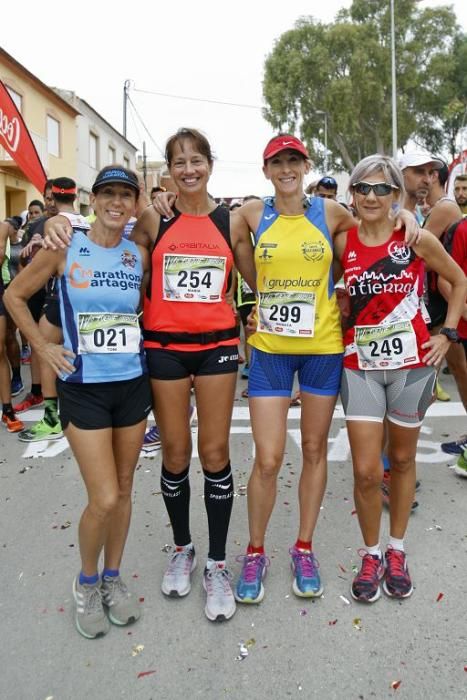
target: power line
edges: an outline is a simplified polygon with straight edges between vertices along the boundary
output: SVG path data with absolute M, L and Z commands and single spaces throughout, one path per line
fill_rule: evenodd
M 127 98 L 140 122 L 150 139 L 157 149 L 163 158 L 165 159 L 164 153 L 158 144 L 153 137 L 143 120 L 129 95 L 128 94 Z
M 189 96 L 183 96 L 135 88 L 134 86 L 133 91 L 137 92 L 170 98 L 206 103 L 230 106 L 258 110 L 262 110 L 262 106 L 218 100 L 207 98 L 197 98 Z

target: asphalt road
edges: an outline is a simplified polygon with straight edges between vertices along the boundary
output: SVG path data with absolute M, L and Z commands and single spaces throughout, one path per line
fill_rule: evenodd
M 349 588 L 361 543 L 352 498 L 351 462 L 341 407 L 337 407 L 330 434 L 328 484 L 314 543 L 326 592 L 316 602 L 300 600 L 292 594 L 288 550 L 296 538 L 297 511 L 296 490 L 300 468 L 299 409 L 289 410 L 289 439 L 267 543 L 271 565 L 265 583 L 266 597 L 259 606 L 238 606 L 236 615 L 227 623 L 214 624 L 205 619 L 202 567 L 206 553 L 207 532 L 200 464 L 195 455 L 192 465 L 192 532 L 200 561 L 189 597 L 179 600 L 165 599 L 159 589 L 171 535 L 159 485 L 160 452 L 142 456 L 135 479 L 134 514 L 122 572 L 143 600 L 143 618 L 131 628 L 112 628 L 107 637 L 89 642 L 74 630 L 71 582 L 79 567 L 76 527 L 84 504 L 84 489 L 66 440 L 26 446 L 2 429 L 0 433 L 0 700 L 106 700 L 121 698 L 177 700 L 182 698 L 268 700 L 290 698 L 360 700 L 388 698 L 461 700 L 467 698 L 467 598 L 465 591 L 467 560 L 466 479 L 456 476 L 450 466 L 455 462 L 439 451 L 439 441 L 465 433 L 466 419 L 450 376 L 443 382 L 452 395 L 452 402 L 433 405 L 425 422 L 419 445 L 420 506 L 411 518 L 407 541 L 410 570 L 416 588 L 412 597 L 400 603 L 383 596 L 375 605 L 366 606 L 350 601 Z M 252 462 L 252 445 L 246 400 L 236 399 L 231 444 L 236 494 L 228 547 L 230 567 L 236 579 L 241 565 L 236 560 L 247 544 L 246 485 Z M 388 517 L 384 515 L 382 543 L 388 533 Z M 40 414 L 37 410 L 24 415 L 29 422 Z M 238 380 L 238 398 L 246 382 Z

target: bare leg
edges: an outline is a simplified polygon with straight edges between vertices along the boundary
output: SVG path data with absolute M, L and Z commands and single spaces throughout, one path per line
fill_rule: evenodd
M 390 529 L 390 535 L 399 539 L 403 539 L 406 531 L 414 497 L 416 477 L 416 449 L 420 428 L 411 428 L 398 425 L 387 420 L 388 432 L 388 454 L 391 465 Z
M 374 546 L 379 543 L 382 502 L 380 487 L 383 470 L 381 459 L 381 446 L 384 439 L 384 423 L 365 421 L 347 421 L 347 428 L 351 449 L 354 473 L 354 498 L 361 531 L 365 545 Z M 391 481 L 393 478 L 393 472 L 391 472 Z
M 302 391 L 301 396 L 302 407 L 301 414 L 301 426 L 303 463 L 299 486 L 300 522 L 298 536 L 300 540 L 311 541 L 318 518 L 327 480 L 327 445 L 329 430 L 337 397 L 331 396 L 321 396 Z
M 0 316 L 0 399 L 2 404 L 11 403 L 11 388 L 10 369 L 6 352 L 6 316 Z
M 123 428 L 113 429 L 113 448 L 119 488 L 118 504 L 109 517 L 109 524 L 107 537 L 104 546 L 104 568 L 109 569 L 119 569 L 129 529 L 132 509 L 131 500 L 134 473 L 140 453 L 147 421 L 146 419 L 137 424 Z
M 250 537 L 250 542 L 253 547 L 259 547 L 264 546 L 265 535 L 268 523 L 275 503 L 277 486 L 277 477 L 281 467 L 284 453 L 287 431 L 287 417 L 290 401 L 289 397 L 255 397 L 249 399 L 250 414 L 256 453 L 253 469 L 248 484 L 248 510 Z

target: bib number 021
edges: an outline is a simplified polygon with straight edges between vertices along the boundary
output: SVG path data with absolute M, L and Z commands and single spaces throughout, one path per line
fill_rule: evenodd
M 139 353 L 141 335 L 137 314 L 101 313 L 78 313 L 79 354 L 94 353 Z

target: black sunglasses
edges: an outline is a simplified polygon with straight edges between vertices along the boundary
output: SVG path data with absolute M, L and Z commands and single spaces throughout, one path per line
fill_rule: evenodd
M 393 190 L 398 188 L 391 185 L 385 182 L 374 183 L 370 183 L 363 181 L 356 183 L 353 187 L 354 191 L 362 195 L 367 196 L 372 190 L 376 196 L 386 196 L 390 194 Z

